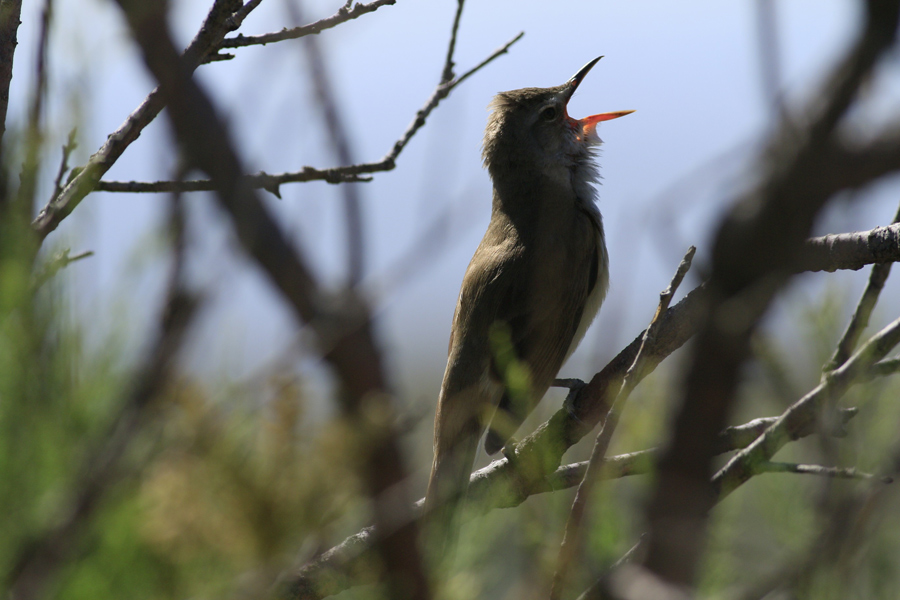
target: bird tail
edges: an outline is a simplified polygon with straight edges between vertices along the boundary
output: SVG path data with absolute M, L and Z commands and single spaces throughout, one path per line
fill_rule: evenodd
M 453 557 L 460 527 L 461 512 L 464 505 L 472 468 L 483 428 L 479 418 L 470 418 L 458 431 L 450 444 L 447 439 L 436 435 L 434 459 L 425 498 L 426 538 L 426 545 L 435 565 L 446 565 Z

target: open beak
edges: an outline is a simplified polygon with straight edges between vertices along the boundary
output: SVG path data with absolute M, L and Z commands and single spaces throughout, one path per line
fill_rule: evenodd
M 598 123 L 604 121 L 615 119 L 626 115 L 636 111 L 633 110 L 625 110 L 592 115 L 579 120 L 572 119 L 573 124 L 581 128 L 584 135 L 589 135 L 593 133 Z M 576 90 L 587 74 L 593 67 L 603 56 L 601 56 L 592 60 L 582 67 L 565 85 L 564 95 L 567 104 Z

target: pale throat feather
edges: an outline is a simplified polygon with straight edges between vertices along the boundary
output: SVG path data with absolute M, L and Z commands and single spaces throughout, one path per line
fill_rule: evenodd
M 597 314 L 607 294 L 609 286 L 609 259 L 606 247 L 601 213 L 598 208 L 596 186 L 599 182 L 600 176 L 596 161 L 596 150 L 602 142 L 595 132 L 591 132 L 587 139 L 581 142 L 580 152 L 574 156 L 570 167 L 571 183 L 578 205 L 592 221 L 595 229 L 596 241 L 598 256 L 597 265 L 596 284 L 586 300 L 580 321 L 565 357 L 564 363 L 579 345 Z

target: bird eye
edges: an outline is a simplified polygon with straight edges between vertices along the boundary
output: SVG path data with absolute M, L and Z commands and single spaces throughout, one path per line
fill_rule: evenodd
M 541 111 L 540 114 L 541 119 L 545 121 L 552 121 L 556 119 L 558 115 L 558 109 L 554 106 L 548 106 Z

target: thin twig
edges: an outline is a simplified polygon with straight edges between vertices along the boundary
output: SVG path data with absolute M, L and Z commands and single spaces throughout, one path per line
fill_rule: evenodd
M 454 77 L 454 68 L 455 64 L 453 60 L 459 25 L 464 6 L 465 0 L 458 0 L 457 7 L 452 27 L 450 41 L 445 62 L 440 81 L 444 83 L 451 81 Z
M 674 295 L 690 268 L 696 248 L 691 246 L 680 263 L 669 285 L 660 295 L 658 307 L 642 339 L 641 345 L 630 367 L 626 372 L 621 386 L 614 400 L 604 423 L 596 439 L 584 477 L 578 488 L 567 522 L 557 561 L 557 567 L 553 577 L 550 595 L 550 600 L 559 600 L 569 568 L 577 553 L 580 542 L 585 511 L 594 484 L 599 478 L 599 473 L 603 466 L 604 459 L 624 406 L 633 390 L 642 378 L 639 374 L 644 366 L 644 348 L 655 343 L 658 330 Z
M 853 315 L 829 363 L 824 367 L 824 371 L 831 371 L 843 365 L 853 352 L 861 335 L 868 325 L 870 317 L 891 270 L 892 262 L 873 265 L 867 286 L 860 299 Z M 891 222 L 896 223 L 900 222 L 900 206 Z
M 306 166 L 299 171 L 273 175 L 262 173 L 247 177 L 248 183 L 255 188 L 263 188 L 275 193 L 281 184 L 322 180 L 332 183 L 340 183 L 350 181 L 367 181 L 371 178 L 359 177 L 364 174 L 391 171 L 396 167 L 396 161 L 402 151 L 416 133 L 425 123 L 428 116 L 449 93 L 466 79 L 509 50 L 511 46 L 524 36 L 523 31 L 478 64 L 456 79 L 438 85 L 406 130 L 394 144 L 391 150 L 380 161 L 323 169 Z M 152 182 L 129 182 L 101 181 L 95 186 L 98 190 L 114 192 L 168 192 L 177 189 L 184 191 L 214 191 L 214 184 L 207 179 L 180 183 L 164 181 Z
M 35 276 L 32 286 L 35 290 L 41 287 L 61 270 L 70 264 L 77 261 L 94 255 L 94 251 L 86 251 L 70 256 L 70 249 L 65 249 L 55 256 L 44 265 L 39 274 Z
M 396 4 L 396 0 L 376 0 L 367 4 L 357 4 L 350 8 L 351 1 L 347 3 L 333 15 L 310 24 L 267 34 L 255 36 L 248 36 L 240 35 L 222 40 L 217 49 L 245 47 L 256 45 L 264 45 L 281 41 L 296 39 L 309 35 L 316 34 L 368 13 L 373 12 L 383 6 Z
M 782 473 L 807 474 L 833 478 L 852 479 L 861 479 L 865 480 L 878 478 L 882 483 L 888 484 L 893 483 L 892 477 L 878 477 L 872 474 L 853 468 L 828 467 L 821 465 L 788 463 L 780 462 L 765 461 L 759 465 L 759 473 Z
M 51 201 L 56 199 L 62 191 L 62 180 L 68 170 L 68 160 L 71 154 L 77 147 L 77 139 L 76 141 L 77 128 L 73 128 L 68 135 L 67 141 L 62 147 L 62 152 L 60 164 L 54 183 L 54 190 L 51 196 Z

